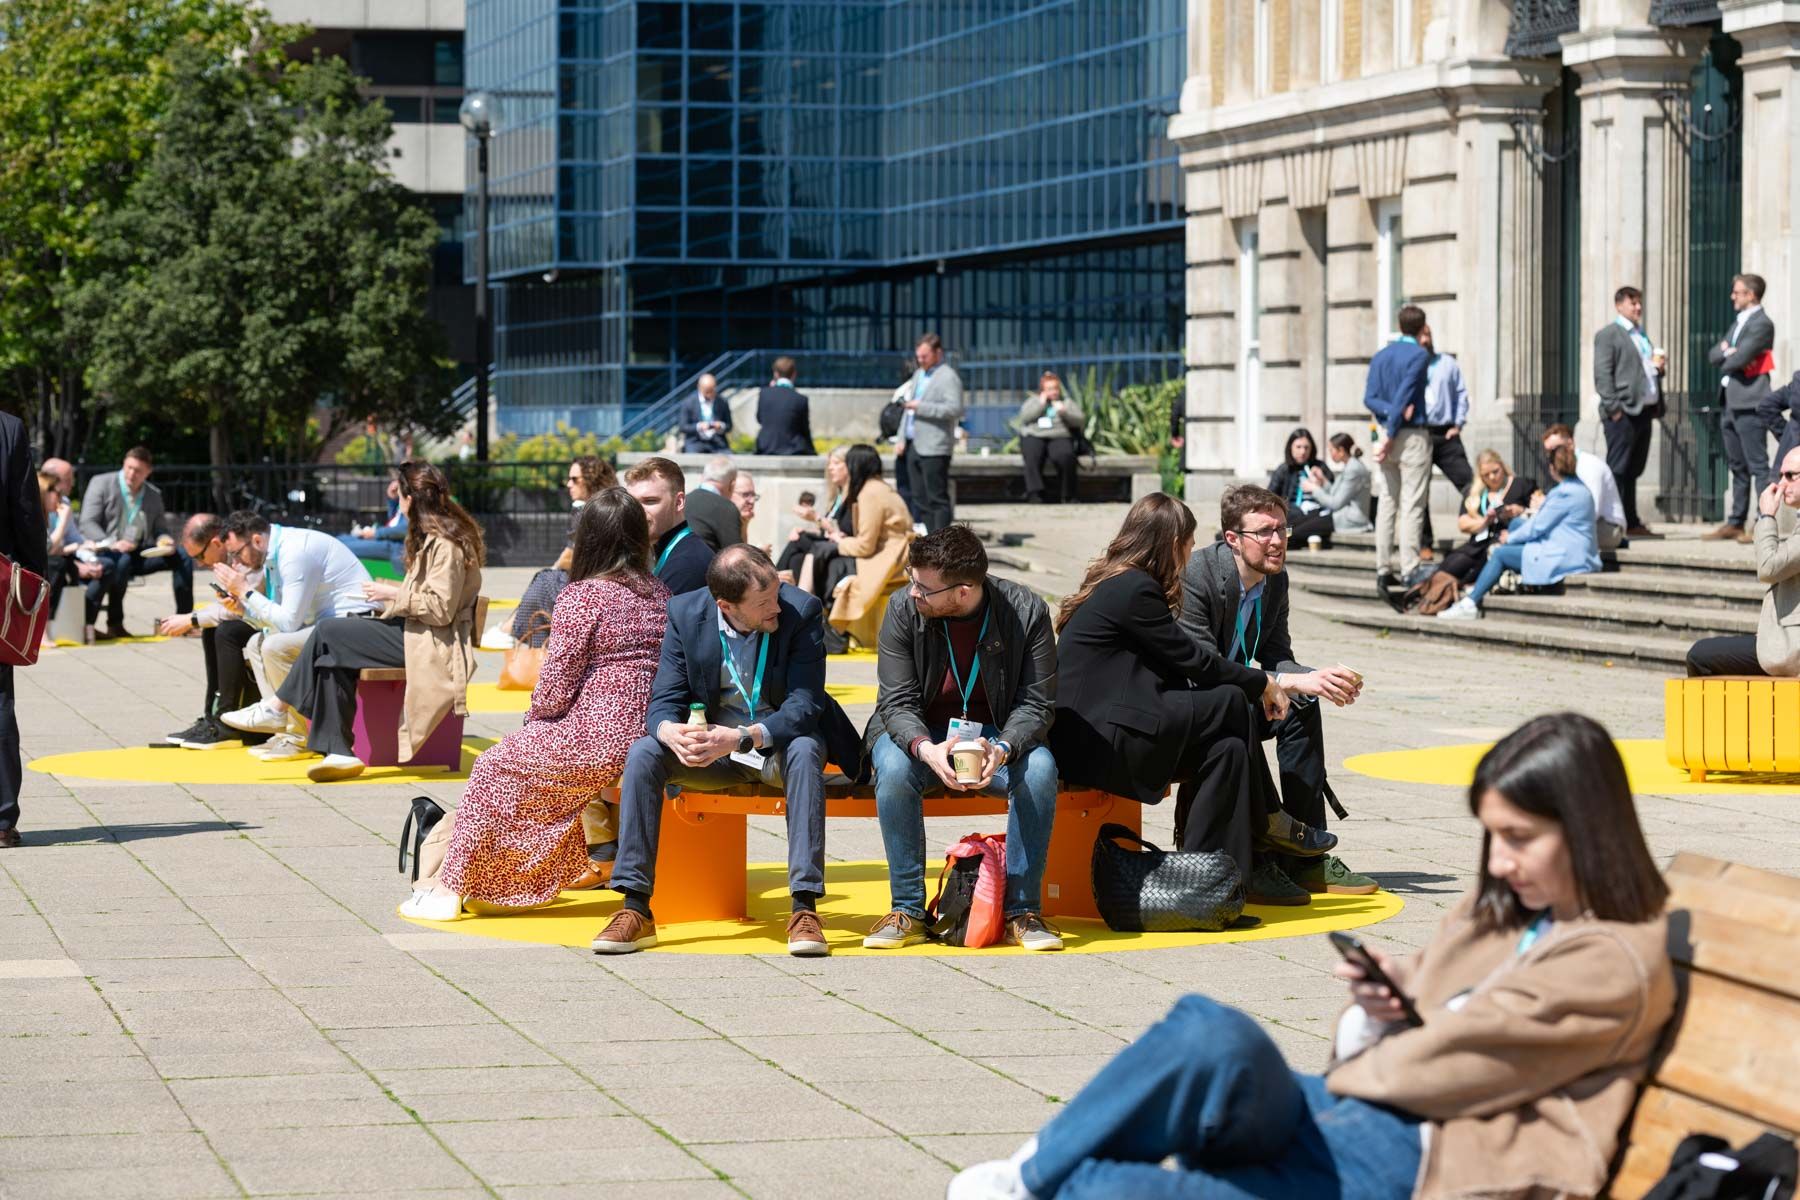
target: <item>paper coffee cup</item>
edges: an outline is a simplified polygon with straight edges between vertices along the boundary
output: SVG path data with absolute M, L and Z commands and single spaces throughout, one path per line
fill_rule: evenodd
M 971 784 L 980 783 L 985 754 L 979 743 L 965 740 L 955 744 L 951 750 L 953 770 L 958 783 Z

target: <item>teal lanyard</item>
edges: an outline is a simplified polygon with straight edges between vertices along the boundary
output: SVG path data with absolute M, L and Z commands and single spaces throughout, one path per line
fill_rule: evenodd
M 950 638 L 948 623 L 944 627 L 944 634 L 949 655 L 949 666 L 954 681 L 960 692 L 962 704 L 962 718 L 967 719 L 970 699 L 980 673 L 980 643 L 985 638 L 991 613 L 991 607 L 984 615 L 978 632 L 976 648 L 968 680 L 965 684 L 956 664 L 954 646 Z
M 1295 480 L 1293 501 L 1297 506 L 1301 501 L 1303 496 L 1302 475 L 1296 473 Z M 1306 468 L 1303 465 L 1299 470 L 1303 472 Z
M 143 505 L 142 495 L 135 503 L 132 499 L 122 471 L 119 476 L 119 486 L 122 500 L 123 520 L 121 531 L 122 537 L 129 535 L 141 512 Z
M 766 634 L 760 636 L 760 643 L 752 688 L 746 692 L 731 649 L 721 628 L 719 636 L 724 663 L 734 686 L 747 705 L 751 721 L 754 722 L 761 695 L 767 656 L 769 639 Z
M 1491 492 L 1484 491 L 1479 502 L 1479 514 L 1484 516 L 1489 512 L 1491 504 Z
M 1546 912 L 1538 916 L 1526 929 L 1521 936 L 1517 949 L 1518 954 L 1523 955 L 1549 929 L 1552 922 L 1550 915 Z
M 690 534 L 691 530 L 684 527 L 669 543 L 661 553 L 656 564 L 655 573 L 660 573 L 676 546 Z
M 1238 609 L 1235 620 L 1238 645 L 1242 656 L 1242 662 L 1247 665 L 1252 661 L 1256 647 L 1260 644 L 1262 597 L 1260 593 L 1252 605 L 1255 619 L 1255 641 L 1246 641 L 1246 625 L 1241 604 Z
M 843 494 L 835 496 L 830 507 L 825 515 L 827 519 L 835 518 L 840 510 L 844 500 Z
M 280 531 L 280 526 L 271 526 L 269 550 L 263 565 L 265 594 L 273 604 L 276 597 L 276 560 Z

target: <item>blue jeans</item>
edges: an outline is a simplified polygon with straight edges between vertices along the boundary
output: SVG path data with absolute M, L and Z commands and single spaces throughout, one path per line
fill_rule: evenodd
M 1201 996 L 1188 995 L 1167 1016 L 1114 1058 L 1039 1134 L 1037 1151 L 1021 1168 L 1024 1183 L 1039 1200 L 1132 1197 L 1136 1200 L 1275 1200 L 1304 1196 L 1327 1200 L 1404 1200 L 1411 1195 L 1421 1160 L 1419 1120 L 1365 1101 L 1332 1096 L 1321 1077 L 1294 1073 L 1254 1018 Z M 1168 1172 L 1157 1164 L 1172 1154 L 1185 1169 Z
M 1478 607 L 1506 570 L 1522 571 L 1525 545 L 1508 543 L 1493 546 L 1469 597 Z
M 929 767 L 912 757 L 885 734 L 872 747 L 878 817 L 889 869 L 892 908 L 922 921 L 925 916 L 925 835 L 922 800 L 927 791 L 942 791 L 941 782 Z M 1041 910 L 1042 882 L 1055 814 L 1058 777 L 1057 765 L 1049 749 L 1041 745 L 1028 752 L 1022 772 L 1012 763 L 997 770 L 985 793 L 1007 796 L 1005 918 Z M 982 735 L 992 740 L 1001 731 L 989 724 Z M 945 730 L 932 730 L 933 741 L 943 741 Z
M 403 556 L 403 542 L 373 538 L 362 538 L 347 534 L 337 536 L 337 540 L 360 559 L 372 561 L 382 561 L 395 562 L 396 552 Z

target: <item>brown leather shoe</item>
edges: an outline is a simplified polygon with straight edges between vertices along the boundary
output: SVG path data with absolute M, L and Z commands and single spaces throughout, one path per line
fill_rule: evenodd
M 1755 539 L 1753 534 L 1746 530 L 1737 536 L 1736 541 L 1741 544 L 1753 544 Z
M 830 955 L 830 948 L 824 937 L 820 921 L 816 913 L 808 910 L 798 910 L 793 912 L 787 925 L 787 945 L 789 954 L 796 957 L 821 957 Z
M 563 891 L 581 891 L 592 890 L 606 886 L 610 882 L 613 866 L 612 862 L 600 863 L 590 859 L 586 870 L 574 880 L 564 885 Z
M 591 943 L 592 949 L 599 954 L 628 954 L 654 946 L 658 942 L 653 921 L 628 909 L 621 909 Z
M 1713 541 L 1736 540 L 1743 538 L 1745 531 L 1742 526 L 1729 523 L 1725 523 L 1713 530 L 1701 535 L 1701 540 Z
M 1633 539 L 1656 539 L 1663 536 L 1640 524 L 1629 527 L 1626 532 L 1627 537 Z
M 22 844 L 22 836 L 16 828 L 0 830 L 0 848 L 16 848 Z

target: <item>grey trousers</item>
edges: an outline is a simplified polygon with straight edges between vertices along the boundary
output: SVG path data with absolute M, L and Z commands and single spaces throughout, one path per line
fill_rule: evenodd
M 754 782 L 785 788 L 790 894 L 823 895 L 825 816 L 823 769 L 826 758 L 822 741 L 812 737 L 795 738 L 779 751 L 764 750 L 765 762 L 761 773 L 725 757 L 705 768 L 686 767 L 657 738 L 646 736 L 632 743 L 621 780 L 618 853 L 611 881 L 612 889 L 635 893 L 646 899 L 652 894 L 665 790 L 671 783 L 699 791 Z

